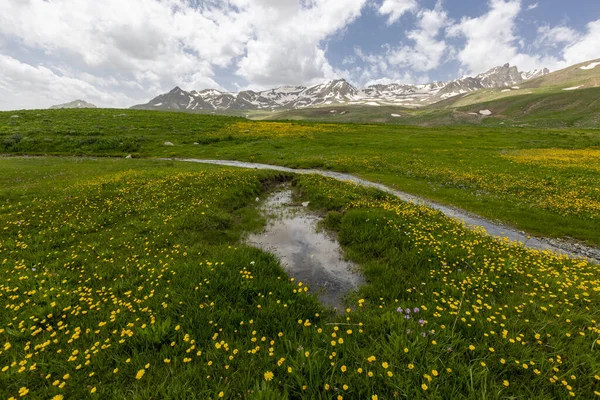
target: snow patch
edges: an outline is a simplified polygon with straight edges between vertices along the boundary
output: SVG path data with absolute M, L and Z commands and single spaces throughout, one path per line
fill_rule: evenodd
M 585 66 L 580 67 L 580 69 L 585 70 L 590 70 L 594 68 L 599 65 L 600 65 L 600 62 L 595 62 L 590 64 L 589 64 Z
M 505 89 L 500 92 L 503 93 L 509 92 L 512 90 L 510 89 Z
M 518 86 L 514 86 L 510 88 L 514 90 L 518 90 L 521 88 Z
M 381 105 L 375 102 L 365 102 L 364 105 L 373 106 L 379 106 Z
M 480 110 L 479 113 L 480 115 L 487 116 L 491 115 L 493 113 L 489 110 L 485 109 L 486 110 Z
M 159 103 L 157 103 L 153 105 L 153 106 L 157 107 L 163 105 L 163 103 L 161 102 Z
M 571 87 L 562 89 L 562 90 L 567 91 L 577 90 L 578 89 L 586 85 L 578 85 L 580 86 Z
M 397 114 L 390 114 L 391 116 L 397 118 L 397 117 L 401 117 L 401 115 Z

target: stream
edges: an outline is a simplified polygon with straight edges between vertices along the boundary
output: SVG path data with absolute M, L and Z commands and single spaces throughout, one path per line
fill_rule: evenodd
M 545 238 L 530 237 L 525 233 L 504 225 L 493 222 L 460 209 L 444 205 L 388 187 L 382 184 L 369 181 L 350 174 L 314 169 L 296 169 L 273 165 L 247 162 L 224 160 L 180 159 L 169 159 L 173 161 L 191 162 L 254 169 L 266 169 L 299 174 L 315 174 L 345 182 L 350 182 L 365 187 L 375 188 L 392 195 L 404 201 L 420 204 L 439 211 L 447 216 L 464 222 L 467 227 L 475 228 L 476 227 L 483 228 L 489 235 L 501 238 L 507 238 L 512 241 L 519 242 L 530 249 L 545 250 L 567 255 L 578 258 L 586 258 L 598 263 L 600 262 L 600 249 L 591 248 L 583 245 L 571 243 L 567 241 Z
M 295 204 L 292 200 L 292 192 L 288 184 L 282 186 L 270 195 L 260 206 L 261 211 L 267 219 L 267 226 L 263 232 L 251 234 L 247 239 L 247 243 L 277 255 L 288 275 L 294 278 L 297 283 L 308 285 L 310 292 L 315 293 L 323 304 L 334 308 L 338 312 L 342 312 L 344 308 L 343 298 L 348 292 L 357 288 L 364 283 L 364 279 L 357 271 L 356 266 L 342 258 L 342 251 L 339 244 L 331 234 L 319 230 L 317 225 L 321 218 L 307 209 L 307 203 Z

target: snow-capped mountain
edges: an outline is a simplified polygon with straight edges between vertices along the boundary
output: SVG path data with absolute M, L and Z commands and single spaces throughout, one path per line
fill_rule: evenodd
M 141 109 L 196 111 L 239 110 L 268 110 L 306 108 L 337 104 L 363 105 L 394 105 L 411 107 L 427 105 L 455 96 L 486 88 L 511 87 L 524 81 L 548 74 L 550 71 L 546 68 L 520 73 L 517 67 L 505 64 L 473 77 L 465 77 L 449 82 L 436 82 L 418 85 L 409 85 L 403 84 L 373 85 L 363 89 L 356 88 L 343 79 L 335 80 L 309 87 L 299 86 L 285 86 L 258 92 L 248 90 L 237 93 L 227 93 L 212 89 L 188 92 L 177 87 L 168 93 L 158 96 L 146 104 L 133 106 L 132 108 Z
M 97 107 L 93 104 L 89 103 L 82 100 L 75 100 L 73 101 L 68 103 L 50 106 L 51 109 L 74 108 L 95 108 Z

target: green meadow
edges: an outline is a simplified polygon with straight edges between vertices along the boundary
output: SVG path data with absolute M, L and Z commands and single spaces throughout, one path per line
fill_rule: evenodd
M 85 399 L 123 398 L 152 399 L 517 399 L 597 398 L 600 394 L 600 272 L 596 264 L 493 239 L 424 206 L 402 202 L 378 191 L 320 177 L 202 165 L 157 158 L 184 157 L 233 159 L 349 172 L 546 235 L 576 238 L 591 244 L 600 244 L 598 183 L 600 136 L 595 131 L 511 130 L 454 127 L 428 128 L 249 121 L 234 118 L 126 110 L 0 112 L 0 208 L 0 398 Z M 308 202 L 311 211 L 323 217 L 321 227 L 338 238 L 346 257 L 355 262 L 368 283 L 346 297 L 346 310 L 339 315 L 321 305 L 307 285 L 288 276 L 275 256 L 245 244 L 245 236 L 266 226 L 255 198 L 263 199 L 281 183 L 291 182 L 295 202 Z
M 296 167 L 317 168 L 347 172 L 443 203 L 456 206 L 496 221 L 508 224 L 534 235 L 572 239 L 592 245 L 600 245 L 600 174 L 600 133 L 596 130 L 451 126 L 441 127 L 420 127 L 354 124 L 328 124 L 304 122 L 253 122 L 238 118 L 177 113 L 124 110 L 41 110 L 0 113 L 0 151 L 5 154 L 101 156 L 116 157 L 179 157 L 242 160 Z

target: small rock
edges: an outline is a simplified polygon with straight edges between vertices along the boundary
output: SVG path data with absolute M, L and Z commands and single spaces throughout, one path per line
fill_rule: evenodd
M 491 111 L 486 109 L 487 110 L 480 110 L 479 113 L 480 114 L 484 116 L 488 116 L 492 114 L 492 112 Z
M 9 118 L 20 118 L 20 116 L 18 115 L 13 115 Z
M 311 203 L 308 201 L 307 202 L 303 202 L 302 205 L 304 207 L 309 207 L 307 206 Z
M 197 142 L 192 143 L 195 145 L 199 145 L 199 143 Z
M 127 159 L 131 159 L 132 157 L 132 155 L 130 154 L 125 157 Z
M 171 142 L 167 142 L 169 141 L 165 142 L 164 141 L 164 146 L 173 146 L 175 145 Z

